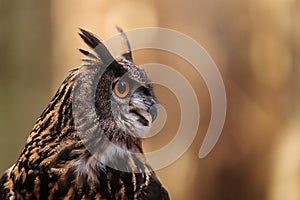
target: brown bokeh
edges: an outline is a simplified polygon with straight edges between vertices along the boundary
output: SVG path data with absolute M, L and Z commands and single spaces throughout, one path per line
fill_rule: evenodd
M 3 171 L 16 161 L 32 126 L 70 69 L 79 65 L 82 56 L 76 49 L 85 46 L 77 34 L 79 26 L 95 32 L 102 40 L 116 34 L 115 25 L 121 26 L 124 30 L 153 26 L 173 29 L 181 32 L 193 38 L 206 49 L 218 66 L 224 80 L 227 97 L 227 116 L 223 132 L 213 151 L 204 159 L 198 159 L 198 153 L 208 126 L 210 117 L 210 100 L 206 86 L 200 75 L 182 58 L 166 52 L 155 50 L 143 50 L 134 52 L 134 57 L 137 64 L 152 63 L 162 63 L 172 67 L 181 73 L 190 81 L 197 96 L 201 110 L 201 119 L 197 136 L 188 151 L 179 159 L 171 165 L 157 172 L 173 199 L 201 199 L 212 200 L 255 199 L 278 200 L 284 199 L 295 200 L 300 199 L 300 127 L 299 123 L 300 115 L 299 109 L 300 91 L 300 27 L 299 23 L 300 13 L 300 2 L 294 0 L 266 1 L 252 0 L 206 1 L 202 0 L 178 1 L 167 0 L 163 1 L 114 0 L 110 1 L 99 0 L 83 1 L 75 0 L 53 1 L 40 1 L 34 0 L 17 2 L 5 0 L 0 0 L 0 60 L 0 170 Z M 160 102 L 165 108 L 169 116 L 165 126 L 159 134 L 145 141 L 146 151 L 151 151 L 161 147 L 171 140 L 177 130 L 180 119 L 180 109 L 174 94 L 158 85 L 156 91 Z

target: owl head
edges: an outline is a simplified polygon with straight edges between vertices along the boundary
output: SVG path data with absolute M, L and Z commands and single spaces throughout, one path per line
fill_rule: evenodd
M 143 69 L 134 64 L 130 46 L 128 39 L 123 30 L 118 27 L 117 28 L 121 35 L 122 40 L 125 45 L 125 51 L 120 57 L 115 59 L 101 41 L 91 33 L 82 29 L 80 35 L 86 44 L 92 48 L 92 52 L 80 49 L 83 54 L 87 56 L 81 69 L 85 74 L 78 78 L 81 86 L 83 85 L 80 95 L 90 93 L 91 98 L 89 102 L 86 97 L 83 101 L 91 103 L 85 108 L 89 110 L 94 103 L 95 107 L 96 118 L 101 127 L 109 138 L 117 140 L 116 136 L 121 137 L 131 136 L 139 138 L 143 136 L 157 116 L 157 102 L 153 90 L 153 86 L 149 78 Z M 90 115 L 85 109 L 86 115 Z M 87 87 L 95 88 L 91 90 Z

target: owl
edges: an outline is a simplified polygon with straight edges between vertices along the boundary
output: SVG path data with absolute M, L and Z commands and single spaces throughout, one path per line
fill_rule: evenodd
M 48 106 L 43 112 L 34 126 L 16 163 L 5 172 L 0 180 L 0 199 L 18 200 L 51 199 L 84 199 L 129 200 L 133 199 L 142 200 L 152 200 L 169 199 L 169 195 L 148 163 L 142 149 L 142 137 L 155 119 L 157 114 L 157 101 L 153 90 L 153 86 L 145 71 L 134 64 L 128 38 L 121 28 L 118 28 L 126 50 L 119 58 L 114 58 L 103 43 L 93 34 L 81 28 L 79 34 L 85 43 L 90 47 L 92 51 L 80 50 L 85 56 L 81 66 L 70 71 L 68 76 L 63 82 Z

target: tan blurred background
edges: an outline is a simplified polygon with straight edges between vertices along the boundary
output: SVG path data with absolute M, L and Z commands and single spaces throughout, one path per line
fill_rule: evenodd
M 221 138 L 209 156 L 204 159 L 198 159 L 198 152 L 209 123 L 210 113 L 210 104 L 209 95 L 203 81 L 185 61 L 169 53 L 151 50 L 134 51 L 134 57 L 137 64 L 153 62 L 166 64 L 173 67 L 188 78 L 196 92 L 201 110 L 201 121 L 196 139 L 186 153 L 173 164 L 157 172 L 174 200 L 190 199 L 219 200 L 245 200 L 249 199 L 270 200 L 300 200 L 300 87 L 300 1 L 292 0 L 231 0 L 227 1 L 219 0 L 212 1 L 196 0 L 185 1 L 179 0 L 151 1 L 131 0 L 123 1 L 119 0 L 103 1 L 56 0 L 46 1 L 28 0 L 20 1 L 0 0 L 0 171 L 2 172 L 15 162 L 35 121 L 46 106 L 69 70 L 80 65 L 82 56 L 77 49 L 85 46 L 77 34 L 79 26 L 95 32 L 101 39 L 106 39 L 116 33 L 114 26 L 119 25 L 125 30 L 150 26 L 154 26 L 174 29 L 192 37 L 206 49 L 215 61 L 223 77 L 228 99 L 227 117 Z M 178 103 L 172 93 L 163 87 L 156 87 L 158 98 L 165 107 L 169 115 L 166 125 L 158 135 L 144 142 L 148 152 L 158 148 L 169 142 L 176 132 L 180 118 Z

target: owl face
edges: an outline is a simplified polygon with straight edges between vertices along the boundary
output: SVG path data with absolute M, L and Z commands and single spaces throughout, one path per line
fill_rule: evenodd
M 104 132 L 111 132 L 112 129 L 115 136 L 120 134 L 117 131 L 122 130 L 126 135 L 130 135 L 141 138 L 150 127 L 151 123 L 155 120 L 157 113 L 157 107 L 156 98 L 154 94 L 152 84 L 145 71 L 141 68 L 135 65 L 133 61 L 129 42 L 123 30 L 117 27 L 117 28 L 120 33 L 126 48 L 121 57 L 116 59 L 112 57 L 106 46 L 91 33 L 81 29 L 80 37 L 93 49 L 94 54 L 82 49 L 79 50 L 88 57 L 85 61 L 86 67 L 90 69 L 97 69 L 97 73 L 91 72 L 92 75 L 88 75 L 85 77 L 97 77 L 92 80 L 99 80 L 96 91 L 95 98 L 95 105 L 96 113 Z M 81 83 L 82 81 L 87 78 L 81 78 Z M 100 81 L 98 78 L 99 73 L 100 75 Z M 82 103 L 86 102 L 83 98 Z M 83 89 L 82 93 L 86 93 Z M 124 136 L 121 132 L 122 137 Z
M 154 94 L 152 84 L 145 71 L 132 63 L 132 62 L 125 60 L 118 61 L 119 67 L 123 68 L 125 72 L 120 76 L 114 78 L 111 84 L 111 109 L 114 120 L 119 128 L 123 130 L 126 134 L 130 134 L 136 137 L 143 137 L 146 131 L 150 128 L 151 124 L 155 119 L 157 115 L 157 105 L 156 98 Z

